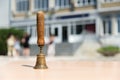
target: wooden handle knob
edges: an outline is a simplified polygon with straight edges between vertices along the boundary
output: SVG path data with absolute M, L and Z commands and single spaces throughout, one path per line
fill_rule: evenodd
M 37 38 L 38 36 L 37 42 L 38 46 L 44 46 L 44 42 L 45 44 L 44 39 L 44 13 L 41 11 L 40 10 L 37 14 Z

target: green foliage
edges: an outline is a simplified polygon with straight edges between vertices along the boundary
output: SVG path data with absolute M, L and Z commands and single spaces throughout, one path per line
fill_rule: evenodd
M 98 49 L 98 52 L 105 56 L 113 56 L 119 53 L 119 47 L 115 46 L 104 46 L 106 47 L 102 47 Z
M 23 35 L 24 31 L 22 30 L 17 29 L 13 28 L 9 28 L 11 29 L 0 29 L 0 55 L 6 55 L 7 53 L 7 43 L 6 43 L 8 35 L 11 33 L 17 37 L 17 38 L 21 39 Z

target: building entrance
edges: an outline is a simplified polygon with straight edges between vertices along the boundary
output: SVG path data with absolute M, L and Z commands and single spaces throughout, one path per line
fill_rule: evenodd
M 63 26 L 62 29 L 62 40 L 63 42 L 67 42 L 68 40 L 68 33 L 67 26 Z

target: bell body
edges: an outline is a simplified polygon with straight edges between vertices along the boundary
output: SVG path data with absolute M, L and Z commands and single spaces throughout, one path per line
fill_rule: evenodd
M 48 68 L 46 64 L 45 55 L 43 54 L 38 54 L 37 57 L 37 61 L 35 66 L 34 69 L 47 69 Z

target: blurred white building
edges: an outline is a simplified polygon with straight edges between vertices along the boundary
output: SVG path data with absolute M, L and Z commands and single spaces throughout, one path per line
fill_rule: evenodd
M 10 0 L 0 0 L 0 28 L 8 28 L 10 24 L 10 12 L 9 14 L 10 10 Z
M 47 42 L 50 33 L 55 34 L 56 38 L 56 42 L 60 43 L 63 42 L 68 42 L 72 43 L 75 42 L 79 42 L 82 40 L 84 31 L 85 32 L 87 36 L 87 34 L 91 33 L 96 36 L 98 36 L 103 43 L 105 43 L 112 44 L 110 43 L 117 44 L 120 40 L 120 0 L 1 0 L 0 2 L 0 7 L 3 6 L 0 9 L 2 12 L 2 14 L 0 14 L 0 21 L 3 21 L 7 25 L 18 28 L 23 29 L 32 35 L 30 42 L 32 44 L 36 44 L 37 37 L 36 34 L 36 12 L 41 10 L 45 12 L 45 39 Z M 2 1 L 5 3 L 1 3 Z

